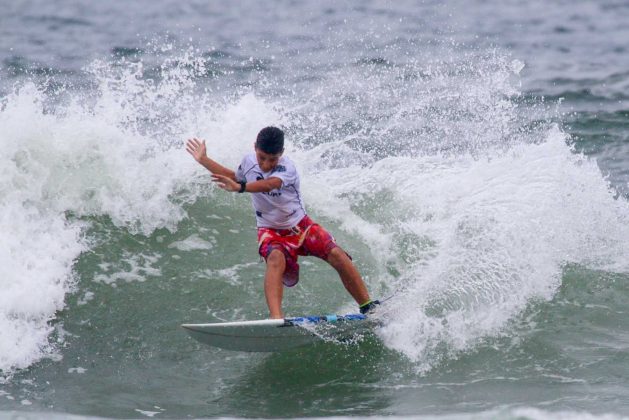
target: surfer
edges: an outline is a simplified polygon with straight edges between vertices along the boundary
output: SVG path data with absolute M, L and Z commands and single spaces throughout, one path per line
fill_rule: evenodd
M 195 138 L 189 139 L 186 144 L 186 149 L 198 162 L 212 173 L 212 179 L 222 190 L 239 193 L 251 193 L 253 207 L 255 211 L 258 233 L 258 252 L 266 260 L 266 269 L 264 287 L 265 295 L 271 318 L 283 318 L 281 306 L 283 294 L 283 286 L 290 287 L 296 285 L 299 279 L 298 255 L 311 255 L 325 260 L 337 271 L 344 286 L 357 303 L 361 313 L 369 313 L 380 301 L 371 300 L 366 287 L 350 256 L 338 246 L 334 238 L 321 226 L 313 221 L 306 213 L 300 190 L 300 178 L 295 166 L 289 158 L 283 155 L 284 149 L 284 132 L 276 127 L 266 127 L 258 133 L 254 146 L 254 152 L 245 155 L 236 171 L 226 168 L 207 156 L 205 141 Z

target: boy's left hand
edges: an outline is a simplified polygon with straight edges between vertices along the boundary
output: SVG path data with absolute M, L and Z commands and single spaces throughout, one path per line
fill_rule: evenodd
M 218 187 L 227 191 L 233 192 L 240 191 L 241 185 L 230 178 L 226 176 L 218 174 L 212 174 L 212 181 L 217 183 Z

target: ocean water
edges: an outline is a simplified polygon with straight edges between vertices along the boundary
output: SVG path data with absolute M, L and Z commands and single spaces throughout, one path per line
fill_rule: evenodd
M 629 94 L 629 3 L 622 1 L 555 1 L 239 2 L 174 1 L 96 2 L 34 0 L 3 3 L 0 27 L 0 418 L 136 418 L 347 417 L 447 419 L 613 419 L 629 417 Z M 183 147 L 187 137 L 206 138 L 210 156 L 232 168 L 251 150 L 258 129 L 273 124 L 286 129 L 286 153 L 298 164 L 308 213 L 328 228 L 354 259 L 374 297 L 392 296 L 379 315 L 382 325 L 353 345 L 327 342 L 282 353 L 250 354 L 209 348 L 194 341 L 178 326 L 182 323 L 266 318 L 262 284 L 264 266 L 257 255 L 254 217 L 248 197 L 219 191 Z M 300 285 L 285 292 L 284 309 L 290 315 L 345 313 L 357 310 L 332 269 L 319 260 L 304 258 Z

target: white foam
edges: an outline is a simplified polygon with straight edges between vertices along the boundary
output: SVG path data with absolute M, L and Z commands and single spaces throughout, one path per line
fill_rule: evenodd
M 94 292 L 88 291 L 86 291 L 82 297 L 77 301 L 77 305 L 81 306 L 87 304 L 94 299 Z
M 63 308 L 66 294 L 72 290 L 75 280 L 72 267 L 79 255 L 91 246 L 84 234 L 89 216 L 106 216 L 117 226 L 132 233 L 148 234 L 159 228 L 174 229 L 186 215 L 182 205 L 212 191 L 207 174 L 183 149 L 185 139 L 194 135 L 207 138 L 209 155 L 220 156 L 228 166 L 236 166 L 242 154 L 250 150 L 259 127 L 278 121 L 277 112 L 252 94 L 219 103 L 205 95 L 194 92 L 195 76 L 201 62 L 184 54 L 180 67 L 165 63 L 161 83 L 141 79 L 142 64 L 128 64 L 119 67 L 96 61 L 85 70 L 96 82 L 96 88 L 86 94 L 66 91 L 65 104 L 56 104 L 53 113 L 46 107 L 47 98 L 31 82 L 25 82 L 1 101 L 0 114 L 0 230 L 4 236 L 0 244 L 0 263 L 3 268 L 0 289 L 0 372 L 7 377 L 17 369 L 24 368 L 54 352 L 48 341 L 56 311 Z M 104 265 L 95 280 L 113 284 L 117 281 L 141 281 L 161 273 L 149 256 L 129 258 L 131 266 L 123 271 Z M 188 241 L 180 246 L 210 248 L 208 243 Z M 93 295 L 86 294 L 79 304 L 87 304 Z
M 234 286 L 241 286 L 242 284 L 239 272 L 243 269 L 253 266 L 258 264 L 258 262 L 251 262 L 249 263 L 237 264 L 233 266 L 227 268 L 221 269 L 208 269 L 203 271 L 200 275 L 212 281 L 216 280 L 218 278 L 224 279 L 230 284 Z
M 161 276 L 161 269 L 154 267 L 160 262 L 161 256 L 157 254 L 135 254 L 125 253 L 125 256 L 120 260 L 125 269 L 116 269 L 112 268 L 103 273 L 94 276 L 94 282 L 103 283 L 113 285 L 120 280 L 126 282 L 143 282 L 152 277 L 157 277 Z
M 340 220 L 343 227 L 362 236 L 382 265 L 393 264 L 401 274 L 389 280 L 390 288 L 403 290 L 394 298 L 395 309 L 388 312 L 387 324 L 380 332 L 386 344 L 404 353 L 423 369 L 428 369 L 444 357 L 455 357 L 457 352 L 469 349 L 484 337 L 499 334 L 511 319 L 523 310 L 532 299 L 551 299 L 560 284 L 562 268 L 565 263 L 579 263 L 590 267 L 628 270 L 626 256 L 629 251 L 629 207 L 625 201 L 615 199 L 595 162 L 573 153 L 567 145 L 565 135 L 553 127 L 540 144 L 521 144 L 507 153 L 495 153 L 491 158 L 455 157 L 392 157 L 380 160 L 368 168 L 356 167 L 317 173 L 317 179 L 325 179 L 326 189 L 315 180 L 310 180 L 309 202 L 317 204 L 317 210 Z M 374 214 L 361 217 L 361 206 L 371 206 Z
M 136 409 L 134 410 L 147 417 L 151 417 L 151 418 L 158 414 L 160 414 L 160 411 L 153 411 Z
M 510 78 L 523 64 L 489 57 L 487 63 L 469 63 L 448 73 L 445 66 L 414 83 L 404 79 L 406 90 L 394 91 L 398 96 L 353 111 L 366 113 L 390 104 L 397 111 L 391 119 L 383 118 L 350 139 L 360 146 L 350 147 L 346 137 L 294 154 L 303 174 L 303 188 L 308 208 L 337 220 L 341 227 L 365 241 L 382 270 L 379 277 L 389 286 L 386 292 L 378 288 L 380 282 L 370 285 L 376 294 L 399 290 L 384 313 L 385 325 L 379 332 L 386 345 L 405 354 L 424 372 L 443 360 L 471 350 L 484 338 L 504 334 L 509 323 L 535 299 L 551 299 L 559 288 L 563 266 L 569 262 L 608 270 L 629 271 L 629 206 L 625 200 L 616 198 L 594 160 L 583 157 L 570 148 L 567 137 L 558 127 L 547 124 L 523 130 L 518 122 L 530 109 L 520 109 L 512 99 L 520 94 Z M 346 89 L 359 82 L 346 79 L 329 90 Z M 389 94 L 377 87 L 365 90 L 364 95 Z M 403 137 L 412 128 L 414 138 Z
M 44 195 L 45 174 L 31 174 L 17 162 L 17 151 L 12 155 L 11 150 L 17 148 L 12 144 L 7 144 L 5 149 L 0 152 L 0 166 L 2 173 L 0 180 L 0 229 L 3 233 L 3 239 L 0 244 L 0 264 L 3 268 L 3 274 L 0 279 L 0 371 L 5 375 L 10 374 L 13 369 L 26 367 L 51 351 L 47 338 L 53 328 L 47 323 L 54 317 L 54 313 L 63 307 L 65 294 L 72 289 L 74 280 L 72 276 L 72 261 L 86 248 L 81 241 L 81 224 L 69 224 L 63 214 L 46 205 Z M 0 113 L 1 119 L 5 113 Z M 1 121 L 0 126 L 6 125 Z
M 216 238 L 210 238 L 209 241 L 201 239 L 198 234 L 193 234 L 183 240 L 174 242 L 169 245 L 168 244 L 168 248 L 174 248 L 182 251 L 205 250 L 209 250 L 213 248 L 216 242 Z

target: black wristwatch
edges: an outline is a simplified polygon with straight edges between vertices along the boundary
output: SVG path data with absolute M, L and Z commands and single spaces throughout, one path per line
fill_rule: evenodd
M 245 192 L 246 187 L 246 183 L 248 183 L 245 181 L 240 181 L 239 183 L 241 186 L 238 192 L 238 193 L 242 193 Z

